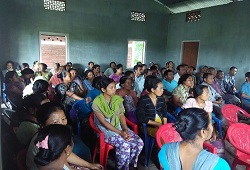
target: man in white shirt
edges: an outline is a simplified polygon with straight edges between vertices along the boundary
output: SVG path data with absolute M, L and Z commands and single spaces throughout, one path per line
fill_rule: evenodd
M 185 65 L 181 65 L 183 64 L 177 66 L 177 72 L 174 76 L 174 79 L 177 83 L 179 80 L 179 79 L 182 75 L 186 73 Z
M 143 70 L 142 69 L 142 65 L 135 65 L 134 68 L 135 77 L 134 86 L 134 90 L 136 93 L 138 98 L 139 97 L 140 97 L 141 94 L 144 88 L 144 84 L 145 80 L 144 76 L 142 74 Z

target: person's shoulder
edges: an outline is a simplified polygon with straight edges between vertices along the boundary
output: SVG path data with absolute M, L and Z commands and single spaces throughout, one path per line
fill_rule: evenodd
M 171 83 L 178 84 L 178 82 L 177 81 L 173 79 L 171 82 Z
M 150 99 L 148 95 L 149 94 L 144 94 L 146 95 L 141 96 L 139 100 L 143 102 L 144 102 L 149 99 Z
M 205 101 L 205 104 L 208 105 L 213 105 L 211 101 Z
M 157 100 L 162 101 L 166 102 L 165 101 L 165 98 L 163 96 L 159 96 L 158 95 Z
M 227 164 L 227 160 L 226 162 L 223 158 L 219 158 L 218 162 L 214 169 L 215 170 L 230 170 L 231 169 L 228 163 Z
M 196 102 L 195 98 L 191 97 L 192 98 L 189 98 L 185 101 L 188 102 L 192 103 Z

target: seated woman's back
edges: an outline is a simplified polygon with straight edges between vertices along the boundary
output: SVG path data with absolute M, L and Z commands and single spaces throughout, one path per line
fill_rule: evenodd
M 226 161 L 218 156 L 207 151 L 203 149 L 203 143 L 207 140 L 211 138 L 212 132 L 212 127 L 211 118 L 207 112 L 202 109 L 196 108 L 183 109 L 179 114 L 178 119 L 174 126 L 177 132 L 179 133 L 183 140 L 182 142 L 169 143 L 164 145 L 158 155 L 161 164 L 164 170 L 168 169 L 172 169 L 179 170 L 179 169 L 188 170 L 192 169 L 194 170 L 198 169 L 207 170 L 222 169 L 229 170 L 230 168 Z

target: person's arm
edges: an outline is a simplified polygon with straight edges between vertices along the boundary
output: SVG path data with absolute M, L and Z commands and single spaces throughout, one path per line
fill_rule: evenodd
M 167 122 L 167 115 L 168 109 L 167 111 L 167 106 L 164 99 L 162 99 L 163 101 L 163 105 L 161 111 L 163 116 L 163 120 L 162 124 L 166 124 Z
M 72 152 L 71 153 L 67 159 L 67 162 L 71 164 L 73 164 L 79 166 L 85 167 L 91 169 L 95 169 L 100 170 L 104 169 L 102 165 L 94 163 L 90 163 L 82 159 Z
M 78 96 L 79 95 L 74 94 L 74 92 L 70 91 L 66 91 L 66 95 L 67 95 L 72 98 L 78 100 L 83 100 L 83 98 Z
M 11 90 L 9 91 L 19 96 L 22 96 L 23 95 L 23 91 L 19 89 L 19 88 L 15 86 L 11 86 L 9 90 Z
M 250 99 L 250 95 L 245 94 L 247 93 L 242 92 L 241 97 L 246 99 Z
M 103 114 L 94 110 L 94 112 L 97 118 L 101 124 L 103 126 L 107 129 L 116 133 L 123 137 L 125 140 L 128 140 L 129 138 L 126 131 L 121 130 L 123 131 L 121 131 L 113 126 L 113 125 L 106 121 L 106 120 Z
M 132 90 L 131 95 L 135 105 L 136 107 L 138 103 L 138 97 L 136 95 L 135 91 Z
M 130 139 L 130 135 L 128 129 L 128 127 L 126 123 L 126 119 L 123 113 L 122 115 L 121 113 L 120 117 L 120 121 L 122 129 L 122 133 L 125 133 L 127 136 L 123 139 L 128 140 Z
M 146 105 L 142 97 L 139 101 L 137 108 L 136 115 L 138 122 L 143 123 L 144 123 L 148 124 L 149 120 L 146 116 Z
M 175 95 L 173 95 L 172 98 L 175 105 L 179 107 L 182 107 L 183 103 L 181 101 L 179 96 Z
M 107 129 L 111 131 L 115 132 L 120 135 L 122 136 L 122 135 L 121 131 L 114 127 L 113 125 L 106 121 L 106 120 L 103 114 L 99 112 L 95 111 L 94 112 L 101 125 L 105 127 Z

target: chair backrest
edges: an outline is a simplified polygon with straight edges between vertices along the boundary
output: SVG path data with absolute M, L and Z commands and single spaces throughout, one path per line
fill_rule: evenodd
M 242 123 L 234 123 L 236 124 L 232 124 L 228 129 L 227 133 L 229 141 L 236 149 L 236 155 L 239 151 L 250 155 L 250 125 L 249 125 Z
M 238 121 L 238 112 L 240 112 L 246 116 L 246 117 L 250 117 L 250 116 L 246 111 L 239 107 L 235 105 L 231 104 L 227 104 L 223 106 L 221 110 L 222 113 L 224 117 L 228 122 L 228 124 L 229 126 L 234 123 L 237 123 Z
M 179 134 L 175 129 L 173 126 L 173 123 L 168 123 L 164 125 L 163 125 L 157 130 L 156 137 L 156 141 L 159 148 L 160 148 L 166 143 L 182 141 L 182 139 Z

